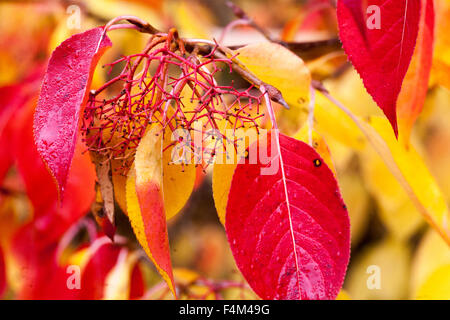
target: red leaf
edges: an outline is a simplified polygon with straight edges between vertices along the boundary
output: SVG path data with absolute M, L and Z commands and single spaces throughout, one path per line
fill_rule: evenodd
M 37 233 L 33 224 L 27 224 L 18 231 L 12 242 L 12 255 L 17 266 L 21 281 L 21 285 L 20 290 L 17 294 L 17 299 L 36 300 L 67 299 L 79 299 L 79 290 L 70 290 L 67 285 L 67 279 L 69 275 L 66 270 L 66 267 L 59 265 L 57 257 L 57 244 L 46 245 L 42 245 L 41 240 L 41 235 Z
M 17 115 L 24 106 L 28 105 L 29 101 L 34 98 L 37 94 L 43 73 L 43 69 L 39 64 L 36 67 L 32 68 L 30 73 L 19 83 L 12 85 L 0 87 L 0 146 L 3 146 L 0 150 L 0 182 L 1 182 L 10 168 L 14 161 L 14 152 L 15 146 L 13 142 L 15 134 L 17 134 Z M 12 119 L 14 116 L 14 122 Z
M 121 248 L 111 243 L 109 243 L 104 245 L 96 251 L 86 266 L 83 272 L 81 292 L 81 299 L 96 300 L 103 298 L 103 294 L 105 282 L 107 275 L 117 262 L 117 259 L 120 252 Z
M 337 11 L 340 35 L 343 47 L 350 60 L 362 78 L 367 90 L 388 118 L 397 137 L 398 134 L 396 104 L 401 88 L 413 54 L 418 33 L 420 14 L 420 0 L 368 0 L 364 6 L 363 1 L 347 0 L 338 0 Z M 372 5 L 377 6 L 380 10 L 380 28 L 368 28 L 366 22 L 368 18 L 373 17 L 373 11 L 366 16 L 367 8 Z
M 136 264 L 132 271 L 131 277 L 130 290 L 130 299 L 138 299 L 142 297 L 144 295 L 145 291 L 145 281 L 142 272 L 141 267 L 137 264 Z
M 304 143 L 280 134 L 279 138 L 281 155 L 277 152 L 270 156 L 270 165 L 280 164 L 275 175 L 261 175 L 261 169 L 269 166 L 261 164 L 238 164 L 233 178 L 227 206 L 226 229 L 233 254 L 239 268 L 254 291 L 264 299 L 332 299 L 336 297 L 343 283 L 350 252 L 350 231 L 348 213 L 340 195 L 337 183 L 332 172 L 317 153 L 310 147 Z
M 16 134 L 14 142 L 15 148 L 15 157 L 19 173 L 23 180 L 26 191 L 34 210 L 33 224 L 38 237 L 39 241 L 47 245 L 57 240 L 70 226 L 84 215 L 89 212 L 90 206 L 95 196 L 95 183 L 96 177 L 94 167 L 87 153 L 81 153 L 84 149 L 80 140 L 77 145 L 72 166 L 72 173 L 68 180 L 66 189 L 67 193 L 60 206 L 58 202 L 58 196 L 51 177 L 50 177 L 33 141 L 32 127 L 34 108 L 35 103 L 28 103 L 23 110 L 15 115 L 15 128 Z
M 83 271 L 82 276 L 80 298 L 92 300 L 110 298 L 112 297 L 105 297 L 105 290 L 114 285 L 113 283 L 108 283 L 108 277 L 110 277 L 111 273 L 119 264 L 123 263 L 122 259 L 130 254 L 127 249 L 116 244 L 110 243 L 101 244 L 98 249 L 94 248 L 97 244 L 94 241 L 89 250 L 94 250 L 90 259 Z M 114 274 L 114 279 L 109 279 L 118 281 L 117 277 L 123 277 L 129 282 L 129 286 L 118 287 L 119 291 L 129 290 L 129 292 L 117 292 L 127 298 L 134 299 L 142 297 L 144 290 L 144 280 L 138 263 L 133 263 L 129 266 L 131 270 L 120 269 L 120 274 Z M 101 243 L 105 238 L 97 238 L 97 241 Z
M 40 154 L 57 183 L 59 193 L 62 198 L 75 148 L 82 109 L 88 97 L 88 90 L 96 64 L 106 49 L 112 45 L 110 40 L 105 34 L 103 37 L 103 28 L 96 28 L 73 36 L 61 44 L 52 54 L 42 86 L 34 120 L 35 141 Z

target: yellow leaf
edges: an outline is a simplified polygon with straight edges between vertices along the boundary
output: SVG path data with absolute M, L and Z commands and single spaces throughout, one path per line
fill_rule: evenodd
M 91 256 L 90 248 L 84 248 L 74 253 L 69 257 L 68 262 L 69 265 L 75 265 L 79 266 L 82 271 L 88 262 Z
M 364 128 L 368 137 L 393 174 L 409 196 L 413 203 L 424 217 L 441 235 L 450 245 L 449 213 L 446 202 L 437 184 L 431 175 L 422 159 L 411 145 L 407 150 L 395 137 L 393 133 L 390 129 L 388 121 L 383 117 L 371 117 L 369 120 L 370 124 L 361 121 L 361 124 Z
M 215 299 L 214 294 L 208 286 L 201 284 L 195 283 L 200 279 L 200 275 L 193 271 L 188 269 L 180 268 L 175 268 L 174 271 L 174 276 L 177 283 L 178 284 L 184 287 L 183 293 L 180 297 L 181 300 L 191 300 L 197 298 L 203 300 L 211 300 Z
M 378 155 L 372 148 L 366 148 L 365 152 L 361 152 L 361 161 L 364 179 L 365 184 L 375 199 L 378 205 L 378 213 L 382 222 L 387 228 L 393 237 L 403 240 L 407 240 L 418 228 L 423 223 L 423 218 L 411 202 L 408 196 L 397 180 L 392 174 Z
M 304 142 L 311 145 L 315 150 L 320 155 L 327 165 L 333 172 L 336 177 L 336 172 L 331 156 L 328 146 L 322 136 L 315 130 L 310 128 L 308 124 L 306 124 L 292 137 L 296 139 Z
M 352 244 L 358 243 L 358 242 L 363 235 L 369 220 L 369 195 L 359 172 L 354 170 L 354 168 L 350 168 L 338 175 L 338 180 L 343 199 L 347 206 L 347 210 L 350 218 L 351 234 L 351 238 Z
M 245 157 L 245 150 L 258 139 L 258 135 L 256 129 L 252 128 L 246 128 L 244 125 L 244 128 L 235 131 L 233 136 L 228 136 L 226 140 L 233 141 L 242 141 L 237 143 L 237 151 L 234 147 L 234 143 L 225 144 L 225 150 L 221 149 L 217 153 L 213 169 L 212 185 L 214 202 L 220 221 L 225 226 L 226 205 L 227 205 L 229 191 L 231 186 L 234 171 L 240 158 Z
M 416 299 L 437 300 L 450 300 L 450 264 L 438 268 L 436 271 L 435 270 L 432 274 L 424 283 L 419 289 L 417 294 Z
M 316 121 L 315 127 L 318 132 L 325 136 L 325 138 L 332 137 L 346 146 L 359 150 L 364 147 L 364 138 L 359 129 L 345 113 L 337 108 L 321 94 L 316 94 L 316 102 L 314 112 L 314 117 Z
M 402 142 L 401 144 L 395 137 L 386 118 L 382 117 L 369 117 L 369 121 L 372 125 L 356 116 L 340 102 L 324 91 L 328 99 L 352 119 L 381 157 L 391 172 L 395 177 L 406 192 L 413 203 L 429 224 L 437 230 L 446 242 L 450 245 L 450 233 L 448 224 L 449 216 L 449 212 L 447 206 L 440 189 L 421 158 L 411 145 L 407 150 Z
M 108 237 L 104 236 L 103 237 L 97 238 L 89 247 L 81 249 L 70 254 L 67 260 L 66 264 L 71 265 L 77 265 L 83 270 L 86 265 L 95 254 L 103 245 L 111 243 L 111 241 Z
M 282 110 L 278 119 L 280 129 L 287 134 L 293 134 L 302 126 L 308 111 L 308 107 L 310 91 L 311 77 L 309 70 L 301 59 L 289 50 L 278 44 L 267 42 L 262 42 L 241 47 L 234 53 L 238 54 L 237 59 L 242 64 L 262 81 L 275 87 L 280 90 L 285 100 L 291 108 L 290 110 Z
M 185 205 L 193 191 L 196 178 L 196 169 L 194 164 L 185 165 L 172 163 L 172 152 L 175 146 L 171 146 L 173 136 L 169 133 L 164 134 L 164 148 L 166 149 L 163 154 L 163 170 L 164 174 L 163 179 L 163 184 L 164 202 L 167 219 L 170 219 L 180 212 Z M 122 165 L 122 161 L 112 160 L 112 168 L 114 173 L 112 177 L 116 200 L 122 210 L 126 213 L 126 184 L 127 178 L 118 168 Z
M 215 205 L 220 222 L 225 225 L 226 208 L 228 200 L 228 196 L 231 185 L 232 179 L 237 164 L 215 164 L 213 170 L 212 186 L 213 190 L 213 196 Z
M 105 300 L 130 300 L 130 293 L 132 272 L 138 260 L 138 255 L 136 252 L 130 253 L 127 248 L 123 248 L 120 252 L 116 263 L 107 275 L 105 279 L 104 291 L 103 298 Z
M 184 286 L 188 286 L 196 281 L 200 278 L 200 275 L 194 271 L 184 268 L 176 268 L 172 271 L 174 272 L 174 277 L 177 283 L 179 283 Z
M 410 254 L 409 249 L 405 244 L 394 239 L 386 239 L 381 242 L 366 248 L 353 262 L 347 276 L 345 289 L 353 299 L 405 299 L 407 296 L 407 289 L 409 276 L 410 262 Z
M 330 94 L 341 102 L 355 114 L 361 117 L 384 115 L 365 88 L 362 80 L 357 72 L 353 68 L 339 77 L 329 79 L 324 81 L 324 85 L 330 93 Z
M 163 172 L 164 174 L 163 179 L 164 201 L 167 219 L 174 217 L 179 212 L 180 212 L 188 200 L 193 191 L 196 178 L 196 169 L 194 164 L 178 164 L 172 163 L 172 153 L 174 150 L 175 146 L 169 146 L 172 142 L 172 138 L 175 139 L 171 134 L 167 133 L 164 136 L 164 146 L 165 150 L 163 154 Z
M 422 238 L 414 256 L 411 275 L 411 296 L 416 298 L 419 289 L 436 270 L 445 265 L 450 265 L 450 249 L 436 231 L 430 228 L 426 234 Z
M 345 290 L 341 290 L 338 295 L 336 299 L 337 300 L 351 300 L 350 296 L 349 295 Z

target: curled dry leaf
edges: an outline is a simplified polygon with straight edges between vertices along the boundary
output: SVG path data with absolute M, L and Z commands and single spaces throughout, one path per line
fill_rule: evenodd
M 163 139 L 161 126 L 155 125 L 147 132 L 140 142 L 136 152 L 135 161 L 134 165 L 130 170 L 127 181 L 126 191 L 128 216 L 134 231 L 139 242 L 144 249 L 146 253 L 153 262 L 161 275 L 167 283 L 176 298 L 176 295 L 171 262 L 164 202 L 163 187 Z
M 40 155 L 57 183 L 60 197 L 63 195 L 76 144 L 81 113 L 88 97 L 88 91 L 95 67 L 99 59 L 108 47 L 112 45 L 111 41 L 104 33 L 103 28 L 99 27 L 73 36 L 62 43 L 52 54 L 43 82 L 34 118 L 34 129 L 35 141 Z
M 363 80 L 365 87 L 390 121 L 396 136 L 398 135 L 397 114 L 397 101 L 402 85 L 413 55 L 419 27 L 421 0 L 369 0 L 365 2 L 350 0 L 338 0 L 337 5 L 337 12 L 340 38 L 346 53 Z M 366 16 L 366 12 L 371 13 Z
M 238 164 L 233 177 L 226 212 L 226 231 L 236 263 L 253 290 L 264 299 L 335 299 L 341 289 L 350 255 L 350 229 L 347 211 L 340 195 L 336 179 L 319 154 L 312 148 L 304 143 L 280 134 L 279 139 L 279 149 L 271 154 L 266 165 L 260 161 L 256 164 L 242 163 Z M 259 140 L 259 148 L 268 148 L 272 139 L 268 137 L 266 141 Z M 277 168 L 273 174 L 262 175 L 262 168 L 266 174 L 269 167 Z
M 113 241 L 115 236 L 116 228 L 113 221 L 109 220 L 109 216 L 111 212 L 107 214 L 107 210 L 111 210 L 112 207 L 106 208 L 112 204 L 106 204 L 111 200 L 106 201 L 104 200 L 101 189 L 101 186 L 99 182 L 96 182 L 95 189 L 96 193 L 95 200 L 91 205 L 91 211 L 97 223 L 101 228 L 104 233 Z M 113 200 L 112 205 L 114 206 L 114 198 L 111 199 Z M 113 215 L 114 218 L 114 211 L 112 211 Z
M 98 182 L 98 185 L 100 190 L 103 207 L 103 213 L 101 216 L 105 214 L 110 223 L 114 225 L 115 220 L 114 209 L 114 189 L 112 180 L 111 161 L 105 157 L 95 153 L 91 151 L 91 157 L 95 165 Z

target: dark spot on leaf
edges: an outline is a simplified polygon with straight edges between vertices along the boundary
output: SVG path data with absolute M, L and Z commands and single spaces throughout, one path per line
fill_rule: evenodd
M 320 159 L 317 159 L 313 160 L 313 162 L 315 167 L 320 167 L 322 165 L 322 161 Z

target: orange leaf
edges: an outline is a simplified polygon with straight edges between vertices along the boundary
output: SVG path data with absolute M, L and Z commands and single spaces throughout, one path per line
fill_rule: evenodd
M 135 164 L 130 170 L 127 181 L 126 191 L 128 215 L 134 231 L 139 242 L 149 257 L 153 262 L 161 275 L 168 284 L 175 297 L 176 295 L 171 262 L 168 237 L 163 193 L 162 154 L 162 141 L 163 139 L 160 126 L 155 126 L 148 131 L 142 139 L 136 151 Z
M 428 89 L 428 85 L 433 57 L 434 25 L 434 8 L 432 0 L 422 0 L 422 7 L 419 27 L 419 31 L 415 49 L 411 62 L 403 83 L 402 88 L 397 101 L 397 108 L 400 133 L 406 141 L 408 143 L 412 128 L 423 107 Z

